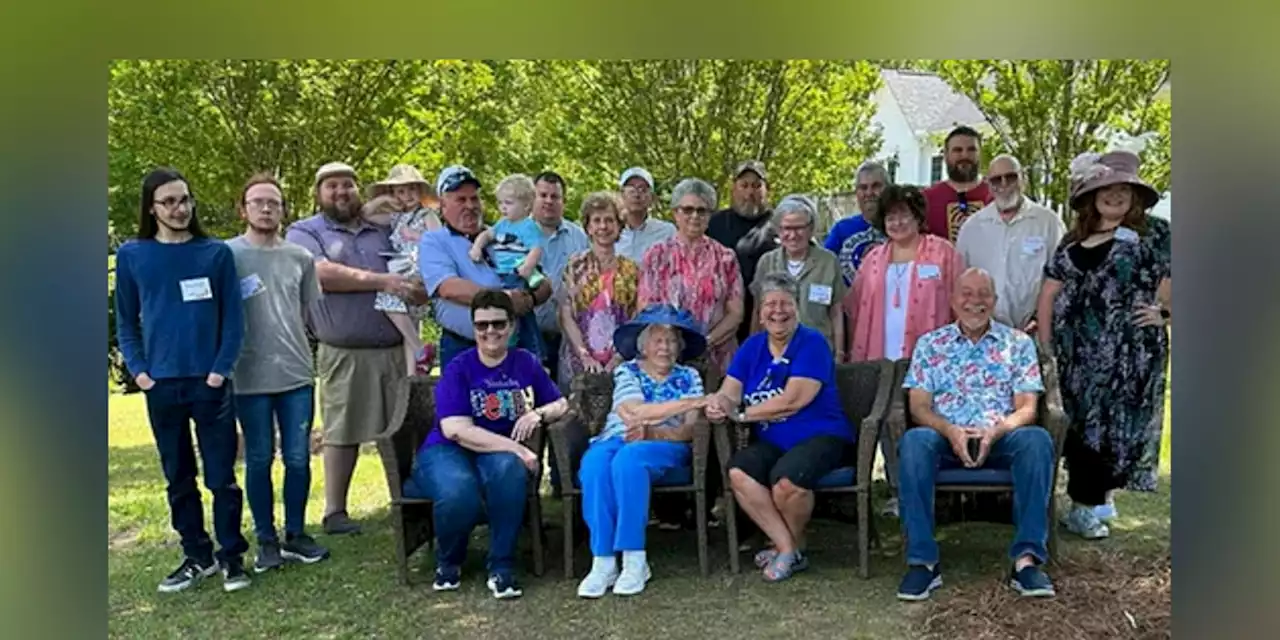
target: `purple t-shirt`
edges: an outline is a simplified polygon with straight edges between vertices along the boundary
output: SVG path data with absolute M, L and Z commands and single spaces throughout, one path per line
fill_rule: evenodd
M 477 349 L 473 347 L 460 353 L 447 364 L 435 388 L 436 423 L 419 450 L 446 443 L 453 444 L 443 433 L 440 425 L 442 419 L 454 417 L 471 417 L 475 425 L 503 436 L 509 436 L 518 418 L 532 409 L 559 400 L 562 395 L 533 354 L 523 349 L 512 349 L 504 360 L 492 369 L 481 362 Z

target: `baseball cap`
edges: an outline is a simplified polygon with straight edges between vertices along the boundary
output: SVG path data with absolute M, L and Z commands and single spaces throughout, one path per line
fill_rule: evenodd
M 641 177 L 649 186 L 651 190 L 655 188 L 654 180 L 649 171 L 642 167 L 637 166 L 626 169 L 621 175 L 619 182 L 619 188 L 625 187 L 627 181 L 634 177 Z
M 329 162 L 320 167 L 315 174 L 314 186 L 317 186 L 326 178 L 338 175 L 347 175 L 355 179 L 357 175 L 353 167 L 343 162 Z
M 454 191 L 458 189 L 465 184 L 469 183 L 473 184 L 478 188 L 482 187 L 481 183 L 470 169 L 461 165 L 452 165 L 441 171 L 436 182 L 436 194 L 442 194 Z
M 768 180 L 767 174 L 763 163 L 757 160 L 747 160 L 738 165 L 734 175 L 735 180 L 745 172 L 750 171 L 756 173 L 763 182 Z

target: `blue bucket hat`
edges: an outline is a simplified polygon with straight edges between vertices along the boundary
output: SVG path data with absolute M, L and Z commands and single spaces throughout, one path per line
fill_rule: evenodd
M 701 355 L 706 347 L 706 339 L 700 324 L 689 311 L 666 304 L 655 304 L 645 308 L 632 320 L 616 329 L 613 337 L 616 350 L 624 359 L 631 360 L 638 356 L 638 337 L 645 328 L 655 324 L 672 326 L 680 330 L 684 343 L 684 349 L 680 357 L 681 362 L 691 360 Z

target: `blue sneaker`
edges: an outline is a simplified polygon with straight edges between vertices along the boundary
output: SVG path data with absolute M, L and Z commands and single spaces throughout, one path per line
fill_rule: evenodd
M 918 565 L 910 566 L 899 586 L 897 596 L 900 600 L 911 601 L 922 601 L 928 599 L 931 593 L 942 586 L 942 580 L 940 568 L 940 563 L 931 570 L 926 567 Z
M 1039 566 L 1032 564 L 1012 573 L 1009 585 L 1023 597 L 1054 597 L 1056 593 L 1052 584 L 1048 577 Z
M 452 591 L 460 588 L 460 569 L 452 567 L 438 567 L 435 572 L 435 578 L 432 586 L 434 591 Z
M 1061 520 L 1062 525 L 1067 529 L 1087 540 L 1094 540 L 1109 537 L 1109 528 L 1097 516 L 1094 511 L 1094 507 L 1079 505 L 1073 505 Z
M 492 573 L 487 582 L 488 587 L 496 599 L 506 599 L 517 598 L 524 595 L 513 574 L 496 573 Z
M 1118 512 L 1111 497 L 1109 495 L 1107 501 L 1103 504 L 1094 507 L 1093 510 L 1096 517 L 1103 522 L 1110 522 L 1118 516 Z

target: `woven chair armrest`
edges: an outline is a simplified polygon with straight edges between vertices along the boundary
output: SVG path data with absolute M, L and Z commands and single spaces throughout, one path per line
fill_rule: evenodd
M 715 443 L 715 447 L 722 474 L 727 474 L 729 460 L 736 449 L 734 447 L 734 436 L 730 433 L 733 426 L 731 422 L 726 420 L 718 423 L 709 423 Z
M 696 489 L 700 491 L 705 489 L 706 477 L 712 434 L 712 427 L 705 417 L 700 415 L 693 424 L 692 456 L 693 478 L 693 483 Z
M 549 425 L 547 429 L 547 435 L 550 439 L 558 467 L 561 471 L 560 476 L 561 490 L 570 492 L 574 489 L 573 482 L 573 451 L 585 450 L 584 446 L 574 446 L 586 442 L 590 437 L 582 421 L 578 419 L 575 411 L 570 410 Z

